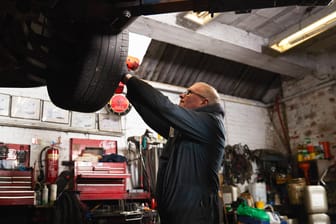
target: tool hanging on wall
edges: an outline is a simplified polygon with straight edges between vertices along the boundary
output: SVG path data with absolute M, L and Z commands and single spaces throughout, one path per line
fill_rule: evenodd
M 3 144 L 5 143 L 0 142 L 0 160 L 5 159 L 7 158 L 8 152 L 9 151 L 7 145 Z
M 225 150 L 223 163 L 224 169 L 224 178 L 225 182 L 229 185 L 234 185 L 237 183 L 244 184 L 245 181 L 249 182 L 253 173 L 252 161 L 256 160 L 255 159 L 248 146 L 240 144 L 232 145 L 227 145 L 224 150 Z

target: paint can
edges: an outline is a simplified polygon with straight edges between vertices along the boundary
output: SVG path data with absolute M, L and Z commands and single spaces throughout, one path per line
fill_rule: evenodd
M 294 178 L 288 181 L 287 187 L 289 199 L 290 204 L 295 205 L 299 205 L 303 203 L 303 200 L 304 190 L 306 186 L 306 183 L 304 178 Z

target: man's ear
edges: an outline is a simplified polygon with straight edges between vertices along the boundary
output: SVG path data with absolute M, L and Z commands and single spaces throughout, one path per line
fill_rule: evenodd
M 208 105 L 209 102 L 208 99 L 204 98 L 206 99 L 203 99 L 201 104 L 204 105 Z

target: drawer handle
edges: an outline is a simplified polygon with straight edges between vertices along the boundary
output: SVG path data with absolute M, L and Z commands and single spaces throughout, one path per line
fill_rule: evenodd
M 127 222 L 131 221 L 135 221 L 142 220 L 143 216 L 142 213 L 139 217 L 129 218 L 128 219 L 126 215 L 125 221 Z

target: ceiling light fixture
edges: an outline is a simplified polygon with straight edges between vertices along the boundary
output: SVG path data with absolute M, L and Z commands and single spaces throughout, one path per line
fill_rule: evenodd
M 195 30 L 205 25 L 215 18 L 215 17 L 219 15 L 219 13 L 212 13 L 207 11 L 203 11 L 199 12 L 187 11 L 189 12 L 184 12 L 179 14 L 176 19 L 176 23 L 179 25 Z
M 219 14 L 217 13 L 211 13 L 207 11 L 204 11 L 200 12 L 189 12 L 184 15 L 184 18 L 189 20 L 202 26 L 206 24 L 216 16 Z
M 300 44 L 305 41 L 331 28 L 336 25 L 336 11 L 334 11 L 326 16 L 314 22 L 309 25 L 290 35 L 284 38 L 277 42 L 270 45 L 271 48 L 281 53 L 284 52 L 293 47 Z

